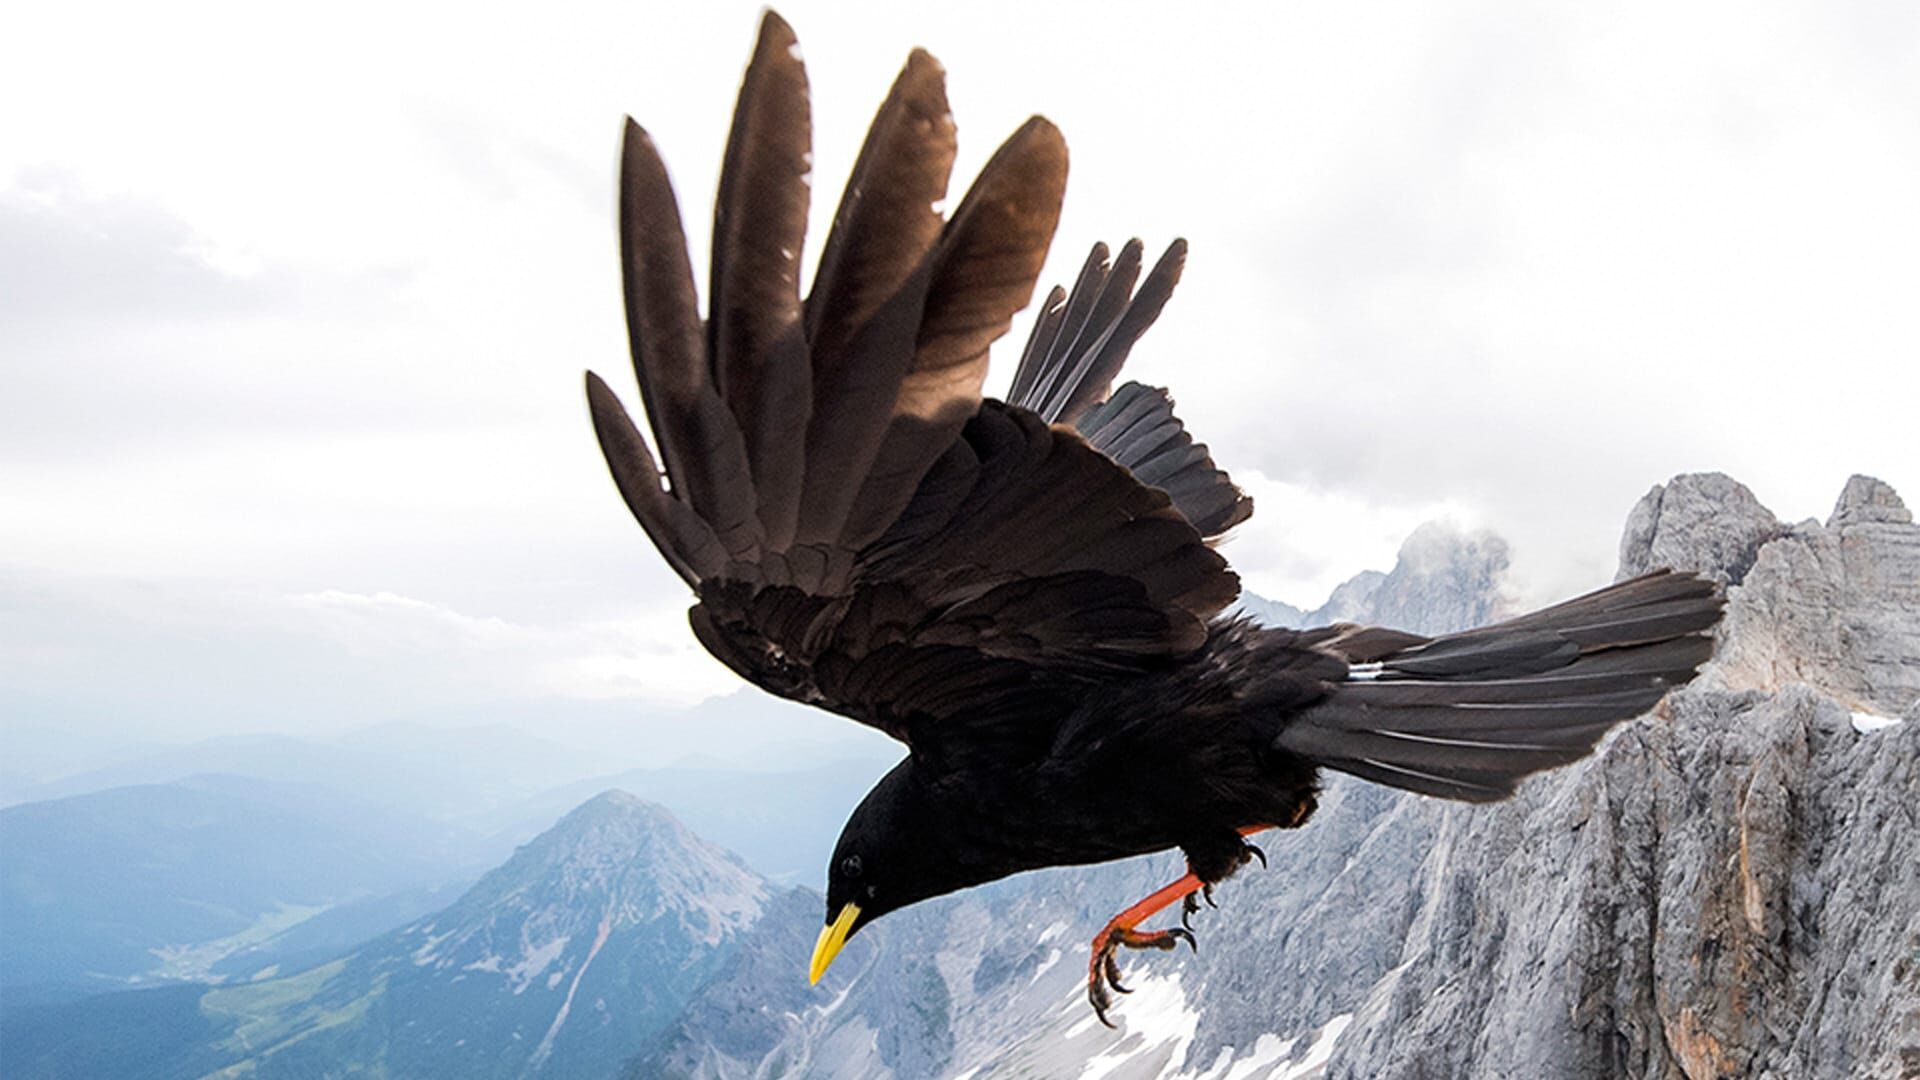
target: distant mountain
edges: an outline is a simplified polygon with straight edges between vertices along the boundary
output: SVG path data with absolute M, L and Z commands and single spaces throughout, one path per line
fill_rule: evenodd
M 176 991 L 113 995 L 63 1006 L 9 1010 L 4 1033 L 11 1077 L 82 1075 L 78 1062 L 108 1065 L 97 1074 L 129 1078 L 192 1075 L 227 1069 L 263 1076 L 382 1074 L 407 1077 L 608 1076 L 681 1013 L 696 990 L 722 969 L 774 895 L 767 882 L 727 853 L 697 838 L 660 807 L 611 791 L 580 806 L 439 913 L 367 943 L 350 955 L 296 975 L 195 992 L 190 1010 Z M 135 1030 L 161 1029 L 152 1053 L 135 1052 Z
M 1300 627 L 1308 625 L 1306 612 L 1292 605 L 1271 599 L 1244 589 L 1234 607 L 1240 612 L 1263 625 L 1282 627 Z
M 355 731 L 334 739 L 314 739 L 272 734 L 217 737 L 186 745 L 149 750 L 105 766 L 14 789 L 11 797 L 23 801 L 41 801 L 125 786 L 168 783 L 192 775 L 219 773 L 265 780 L 326 786 L 361 800 L 386 802 L 413 813 L 455 820 L 535 794 L 554 785 L 606 770 L 609 759 L 534 736 L 504 725 L 463 728 L 434 728 L 417 725 L 389 724 Z
M 854 759 L 803 769 L 777 772 L 747 771 L 735 768 L 670 768 L 627 771 L 576 781 L 545 792 L 486 819 L 499 829 L 528 836 L 595 792 L 615 787 L 668 807 L 697 834 L 743 857 L 755 870 L 775 881 L 788 884 L 815 883 L 824 878 L 824 870 L 844 821 L 871 785 L 893 765 L 893 760 Z
M 1364 570 L 1336 587 L 1323 605 L 1311 611 L 1244 592 L 1237 607 L 1264 625 L 1287 627 L 1315 627 L 1340 622 L 1358 622 L 1428 633 L 1493 622 L 1507 610 L 1504 587 L 1511 556 L 1505 540 L 1486 530 L 1465 530 L 1448 522 L 1439 521 L 1422 524 L 1403 543 L 1391 572 Z
M 278 933 L 331 909 L 444 883 L 484 858 L 486 843 L 475 834 L 315 787 L 208 775 L 166 784 L 136 786 L 0 810 L 0 843 L 6 872 L 0 876 L 0 979 L 17 995 L 33 984 L 37 996 L 70 994 L 166 980 L 194 980 L 241 972 L 219 966 L 235 954 L 250 953 L 250 972 L 287 958 L 271 941 Z M 332 921 L 357 940 L 392 923 L 370 925 L 349 915 Z

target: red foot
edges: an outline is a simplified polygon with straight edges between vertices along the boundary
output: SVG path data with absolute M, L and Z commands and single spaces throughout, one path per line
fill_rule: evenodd
M 1106 988 L 1123 993 L 1131 992 L 1122 984 L 1114 953 L 1119 946 L 1171 950 L 1182 940 L 1197 952 L 1197 942 L 1188 930 L 1176 928 L 1155 932 L 1139 932 L 1138 925 L 1173 904 L 1207 889 L 1209 885 L 1189 871 L 1179 879 L 1158 890 L 1114 917 L 1092 940 L 1088 976 L 1088 997 L 1100 1021 L 1110 1028 L 1114 1026 L 1105 1014 L 1111 1001 Z M 1243 837 L 1273 827 L 1268 825 L 1254 825 L 1238 830 Z

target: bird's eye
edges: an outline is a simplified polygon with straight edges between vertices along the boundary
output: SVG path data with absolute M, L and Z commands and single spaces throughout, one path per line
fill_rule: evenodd
M 861 875 L 863 868 L 862 859 L 857 855 L 851 855 L 842 860 L 841 869 L 844 876 L 855 879 Z

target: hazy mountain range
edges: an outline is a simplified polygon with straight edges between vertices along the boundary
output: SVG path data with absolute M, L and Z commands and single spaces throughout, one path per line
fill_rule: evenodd
M 1135 957 L 1114 1033 L 1095 1024 L 1081 994 L 1088 937 L 1113 910 L 1178 873 L 1177 855 L 1023 876 L 893 914 L 856 940 L 819 989 L 801 971 L 823 910 L 811 882 L 844 814 L 882 764 L 863 759 L 775 773 L 699 767 L 636 770 L 538 785 L 492 769 L 479 751 L 414 785 L 377 773 L 351 798 L 354 746 L 314 756 L 314 784 L 274 777 L 187 776 L 4 809 L 5 997 L 0 1036 L 8 1076 L 505 1076 L 1149 1077 L 1890 1075 L 1920 1067 L 1919 726 L 1920 642 L 1920 531 L 1891 490 L 1858 477 L 1826 523 L 1781 524 L 1725 477 L 1679 477 L 1636 507 L 1622 543 L 1622 574 L 1657 563 L 1700 568 L 1730 585 L 1728 635 L 1703 679 L 1609 740 L 1595 759 L 1528 784 L 1511 804 L 1466 808 L 1332 779 L 1311 828 L 1262 839 L 1274 869 L 1241 874 L 1198 919 L 1200 953 Z M 1498 538 L 1427 527 L 1411 537 L 1393 571 L 1357 576 L 1316 613 L 1265 608 L 1278 622 L 1347 618 L 1438 630 L 1499 616 L 1507 551 Z M 74 989 L 170 976 L 203 981 L 73 999 Z M 529 753 L 528 777 L 567 771 Z

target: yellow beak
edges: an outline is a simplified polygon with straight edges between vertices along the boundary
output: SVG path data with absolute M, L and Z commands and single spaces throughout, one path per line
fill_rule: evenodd
M 817 984 L 842 948 L 860 913 L 858 905 L 850 903 L 844 906 L 832 923 L 824 926 L 818 938 L 811 962 L 809 976 L 810 984 Z

